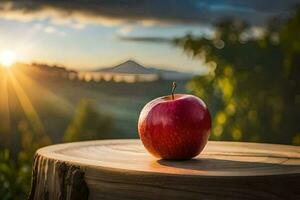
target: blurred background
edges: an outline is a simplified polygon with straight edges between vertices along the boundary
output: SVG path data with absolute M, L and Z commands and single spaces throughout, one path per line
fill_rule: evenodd
M 58 143 L 97 139 L 122 138 L 138 138 L 137 123 L 139 113 L 145 104 L 154 98 L 170 94 L 172 81 L 176 81 L 178 86 L 176 93 L 191 93 L 204 99 L 211 112 L 213 120 L 213 127 L 210 140 L 242 141 L 300 145 L 300 13 L 299 0 L 242 0 L 180 0 L 176 1 L 140 0 L 78 0 L 74 1 L 26 0 L 0 1 L 0 195 L 1 199 L 25 199 L 30 187 L 31 165 L 36 150 L 43 146 Z

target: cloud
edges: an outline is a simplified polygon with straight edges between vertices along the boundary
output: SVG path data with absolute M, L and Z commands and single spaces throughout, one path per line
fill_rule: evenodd
M 63 31 L 59 30 L 56 28 L 52 26 L 46 26 L 42 24 L 38 23 L 33 25 L 33 29 L 37 31 L 41 31 L 48 34 L 55 34 L 62 37 L 66 36 L 66 33 Z
M 54 27 L 50 26 L 46 26 L 48 27 L 45 27 L 44 31 L 47 33 L 51 34 L 52 33 L 56 33 L 57 31 Z
M 139 42 L 156 43 L 166 43 L 170 44 L 174 43 L 173 39 L 161 37 L 142 37 L 126 36 L 118 36 L 118 39 L 124 41 L 135 42 Z
M 131 26 L 127 26 L 129 25 L 125 26 L 124 25 L 121 29 L 120 28 L 118 32 L 123 35 L 127 35 L 133 31 L 133 27 Z
M 141 36 L 134 36 L 122 35 L 118 35 L 117 38 L 118 39 L 122 41 L 133 42 L 153 43 L 166 44 L 173 44 L 177 43 L 174 41 L 179 38 L 174 37 L 176 38 L 161 37 Z M 244 36 L 247 37 L 258 38 L 262 37 L 265 33 L 266 31 L 266 27 L 254 26 L 252 26 Z M 211 38 L 213 38 L 215 34 L 214 30 L 211 30 L 208 34 L 204 34 L 203 36 L 208 39 Z
M 226 17 L 234 17 L 246 20 L 255 25 L 263 24 L 270 16 L 286 13 L 295 3 L 300 3 L 300 0 L 242 0 L 175 0 L 101 0 L 103 1 L 95 0 L 61 0 L 57 1 L 49 0 L 16 0 L 12 1 L 4 1 L 0 2 L 0 18 L 11 19 L 25 21 L 43 20 L 48 19 L 54 24 L 68 26 L 74 28 L 81 29 L 90 24 L 99 24 L 107 26 L 113 26 L 123 24 L 139 24 L 145 26 L 172 24 L 192 24 L 196 25 L 203 24 L 210 24 Z

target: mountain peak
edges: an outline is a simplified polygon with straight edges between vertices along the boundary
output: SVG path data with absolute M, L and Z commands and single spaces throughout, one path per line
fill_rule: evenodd
M 148 68 L 145 67 L 135 61 L 131 59 L 128 60 L 120 64 L 113 67 L 106 68 L 101 70 L 103 72 L 118 73 L 135 74 L 153 74 L 153 71 Z
M 120 64 L 128 64 L 141 65 L 135 61 L 136 60 L 130 59 Z
M 143 68 L 145 67 L 141 65 L 134 60 L 130 59 L 114 67 L 134 67 Z
M 126 61 L 119 64 L 115 66 L 97 70 L 95 72 L 111 73 L 120 74 L 134 74 L 141 75 L 154 74 L 159 75 L 166 80 L 184 80 L 189 79 L 194 75 L 192 74 L 175 71 L 169 70 L 165 70 L 153 67 L 149 68 L 150 67 L 145 67 L 138 63 L 134 60 L 130 59 Z

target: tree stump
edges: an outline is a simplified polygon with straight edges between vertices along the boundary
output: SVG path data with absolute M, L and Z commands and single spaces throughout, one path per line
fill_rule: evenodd
M 174 200 L 197 199 L 300 199 L 300 147 L 295 146 L 233 142 L 209 142 L 203 152 L 195 159 L 184 161 L 171 161 L 159 160 L 151 156 L 144 148 L 139 140 L 104 140 L 62 144 L 45 147 L 38 150 L 35 159 L 33 173 L 32 188 L 29 198 L 31 200 L 56 199 L 61 200 L 78 199 L 83 200 L 87 199 L 94 200 L 149 200 L 170 199 Z

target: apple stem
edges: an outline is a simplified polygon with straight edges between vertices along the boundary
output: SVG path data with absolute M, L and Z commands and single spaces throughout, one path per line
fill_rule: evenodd
M 177 86 L 176 82 L 173 82 L 172 85 L 172 100 L 174 100 L 174 92 Z

